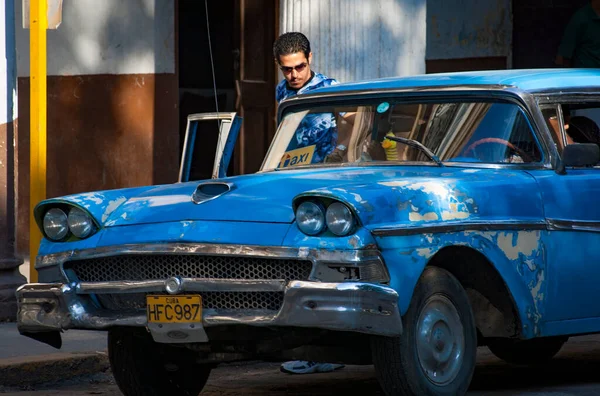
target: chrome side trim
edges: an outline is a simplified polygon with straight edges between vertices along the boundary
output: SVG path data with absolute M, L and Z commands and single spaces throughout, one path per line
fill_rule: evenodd
M 244 245 L 207 244 L 187 243 L 176 243 L 172 244 L 135 244 L 121 245 L 117 247 L 111 246 L 81 250 L 72 250 L 65 252 L 37 256 L 36 263 L 36 269 L 63 263 L 70 260 L 105 257 L 120 255 L 169 254 L 179 255 L 186 254 L 235 256 L 240 257 L 249 256 L 261 258 L 273 258 L 307 260 L 313 261 L 359 263 L 366 257 L 380 256 L 377 249 L 357 250 L 327 250 L 306 248 L 272 247 Z
M 531 92 L 536 98 L 540 104 L 557 103 L 561 104 L 568 103 L 574 103 L 582 101 L 600 101 L 600 86 L 592 86 L 588 87 L 582 87 L 566 89 L 562 89 L 558 91 L 555 89 L 546 89 L 531 91 Z
M 249 292 L 260 291 L 273 292 L 284 291 L 287 283 L 285 280 L 250 280 L 228 279 L 205 279 L 183 278 L 181 281 L 181 292 Z M 165 280 L 153 280 L 149 281 L 125 281 L 103 282 L 84 282 L 78 283 L 75 289 L 78 294 L 99 294 L 122 293 L 132 293 L 149 292 L 166 293 L 165 284 Z
M 547 225 L 545 221 L 535 222 L 503 221 L 490 221 L 486 222 L 471 222 L 449 223 L 436 224 L 416 226 L 380 228 L 372 231 L 372 234 L 377 237 L 404 236 L 422 234 L 459 232 L 464 231 L 488 231 L 511 230 L 547 230 Z
M 552 219 L 548 219 L 547 222 L 548 226 L 548 230 L 553 231 L 575 231 L 596 232 L 600 232 L 600 221 L 576 221 L 566 220 Z

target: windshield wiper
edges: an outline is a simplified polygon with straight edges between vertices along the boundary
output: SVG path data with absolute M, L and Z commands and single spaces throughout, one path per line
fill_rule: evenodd
M 393 136 L 385 136 L 386 139 L 402 143 L 407 145 L 418 149 L 421 151 L 433 161 L 440 166 L 444 166 L 439 158 L 430 150 L 425 146 L 416 140 L 399 137 Z

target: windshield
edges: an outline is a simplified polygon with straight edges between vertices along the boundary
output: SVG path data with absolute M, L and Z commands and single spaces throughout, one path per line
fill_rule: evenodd
M 395 103 L 391 101 L 381 100 L 355 106 L 318 106 L 287 112 L 283 117 L 263 165 L 263 170 L 279 170 L 301 166 L 321 166 L 335 164 L 375 162 L 392 162 L 396 163 L 427 162 L 434 164 L 444 162 L 499 163 L 504 164 L 519 163 L 517 164 L 542 162 L 542 153 L 528 120 L 521 108 L 517 104 L 507 102 Z

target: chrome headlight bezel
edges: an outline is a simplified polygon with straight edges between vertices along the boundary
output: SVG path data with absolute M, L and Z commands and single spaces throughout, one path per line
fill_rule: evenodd
M 296 222 L 300 231 L 309 236 L 315 236 L 324 231 L 326 227 L 325 210 L 324 206 L 319 202 L 311 200 L 308 200 L 301 203 L 297 208 L 295 212 Z
M 57 242 L 63 241 L 68 238 L 70 234 L 70 230 L 68 224 L 68 216 L 63 210 L 57 207 L 47 210 L 42 220 L 43 232 L 48 239 Z
M 34 213 L 38 227 L 41 231 L 45 239 L 54 242 L 72 242 L 86 239 L 96 234 L 101 227 L 98 222 L 90 212 L 80 206 L 64 202 L 54 202 L 40 205 L 34 209 Z M 56 223 L 52 226 L 60 229 L 60 233 L 52 229 L 50 221 Z M 65 226 L 67 231 L 65 234 Z
M 354 215 L 348 206 L 340 202 L 333 202 L 327 207 L 326 214 L 326 224 L 328 229 L 336 236 L 346 236 L 353 232 L 355 228 L 356 222 Z

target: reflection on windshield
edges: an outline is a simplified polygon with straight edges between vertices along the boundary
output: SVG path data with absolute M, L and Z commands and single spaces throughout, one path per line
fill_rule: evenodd
M 436 103 L 410 104 L 381 100 L 368 105 L 335 107 L 315 107 L 285 114 L 276 137 L 267 155 L 263 169 L 285 169 L 300 166 L 371 162 L 392 162 L 397 163 L 420 162 L 432 162 L 432 157 L 422 148 L 402 143 L 393 137 L 409 139 L 420 143 L 443 162 L 502 163 L 522 163 L 541 162 L 542 155 L 529 123 L 523 112 L 516 104 L 502 102 Z

